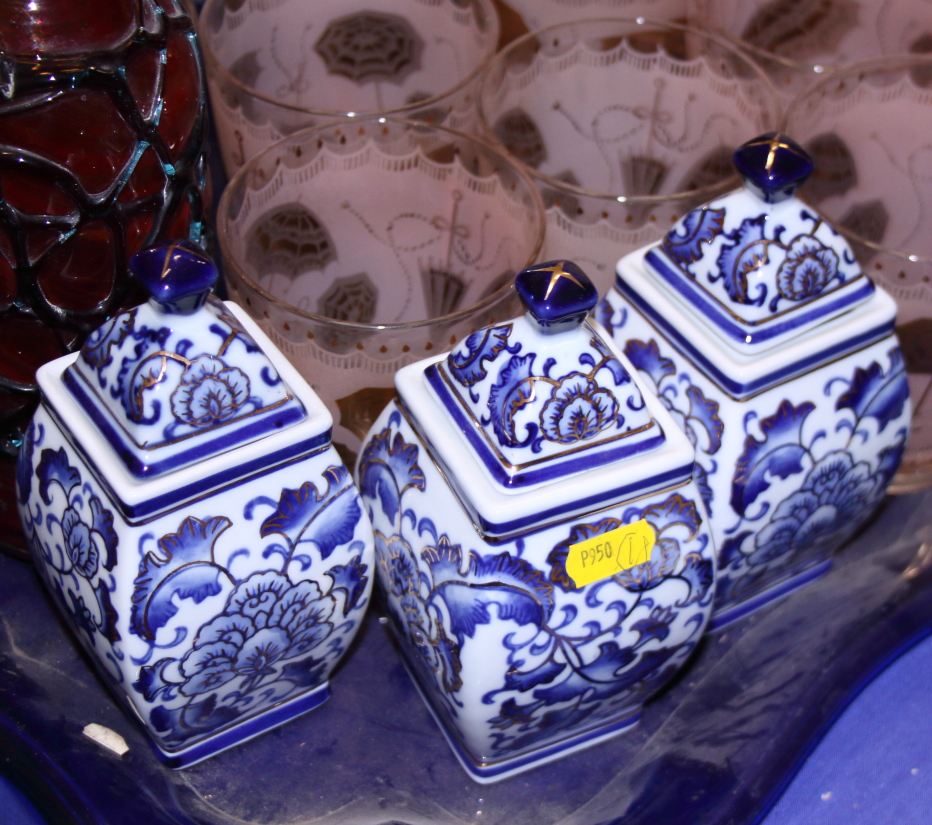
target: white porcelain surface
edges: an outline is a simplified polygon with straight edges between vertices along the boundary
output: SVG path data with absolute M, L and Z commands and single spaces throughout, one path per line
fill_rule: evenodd
M 73 354 L 44 365 L 38 377 L 45 399 L 28 431 L 17 471 L 20 512 L 36 565 L 64 615 L 125 708 L 145 725 L 159 754 L 172 768 L 190 764 L 245 740 L 310 709 L 326 699 L 328 676 L 355 636 L 370 595 L 373 560 L 372 530 L 350 477 L 329 440 L 330 416 L 311 390 L 251 320 L 235 304 L 224 305 L 239 331 L 234 334 L 248 351 L 257 344 L 307 413 L 303 421 L 233 450 L 148 481 L 136 480 L 61 382 L 63 373 L 79 357 Z M 293 448 L 304 441 L 320 443 L 309 449 Z M 145 334 L 129 321 L 127 334 Z M 217 381 L 229 374 L 207 371 Z M 200 354 L 193 348 L 187 355 L 195 361 Z
M 815 169 L 812 158 L 786 134 L 768 133 L 737 147 L 733 157 L 745 187 L 684 216 L 659 244 L 632 253 L 618 262 L 615 288 L 596 313 L 616 342 L 675 415 L 697 449 L 698 475 L 718 552 L 718 578 L 713 625 L 722 626 L 826 571 L 829 557 L 873 514 L 901 461 L 910 429 L 909 390 L 902 353 L 894 334 L 895 302 L 863 274 L 847 241 L 795 193 Z
M 641 705 L 675 673 L 696 646 L 711 613 L 714 584 L 714 552 L 698 485 L 692 479 L 693 451 L 688 439 L 601 330 L 588 325 L 545 336 L 526 317 L 476 332 L 451 354 L 410 365 L 395 378 L 399 395 L 373 425 L 357 463 L 356 477 L 375 531 L 378 574 L 393 625 L 412 675 L 462 765 L 477 782 L 493 782 L 619 733 L 636 723 Z M 595 580 L 576 582 L 572 559 L 580 543 L 643 521 L 654 534 L 642 562 L 618 566 Z M 596 467 L 562 474 L 567 462 L 587 455 L 594 461 L 626 440 L 630 428 L 661 436 L 650 448 Z M 481 438 L 541 475 L 526 487 L 508 485 L 508 462 L 485 461 L 474 445 Z M 572 420 L 577 423 L 571 452 L 568 458 L 555 445 Z M 456 387 L 460 397 L 435 393 L 436 386 Z M 471 410 L 474 417 L 457 424 L 461 411 Z

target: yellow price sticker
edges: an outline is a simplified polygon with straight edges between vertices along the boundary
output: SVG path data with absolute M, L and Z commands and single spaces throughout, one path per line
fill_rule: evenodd
M 649 523 L 642 519 L 632 524 L 626 525 L 570 546 L 566 562 L 566 570 L 576 587 L 580 588 L 648 561 L 656 539 L 654 531 Z

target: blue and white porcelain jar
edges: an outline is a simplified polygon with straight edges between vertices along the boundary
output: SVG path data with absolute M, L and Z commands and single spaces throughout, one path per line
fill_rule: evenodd
M 215 266 L 189 241 L 148 249 L 133 258 L 132 269 L 152 295 L 149 302 L 116 316 L 89 337 L 81 352 L 50 362 L 38 371 L 43 403 L 30 426 L 20 454 L 17 485 L 21 517 L 38 570 L 69 623 L 130 715 L 142 721 L 161 759 L 172 768 L 190 765 L 279 725 L 321 704 L 329 696 L 328 677 L 358 630 L 371 590 L 374 557 L 371 526 L 349 474 L 330 442 L 332 419 L 313 391 L 240 308 L 209 295 L 217 276 Z
M 745 187 L 684 216 L 660 243 L 628 255 L 618 263 L 615 287 L 598 309 L 596 315 L 696 446 L 700 482 L 719 554 L 714 627 L 721 627 L 827 572 L 832 553 L 862 525 L 879 504 L 900 461 L 909 432 L 910 406 L 904 363 L 894 334 L 895 302 L 860 269 L 849 244 L 794 193 L 812 171 L 812 160 L 786 135 L 771 133 L 746 143 L 734 153 L 735 164 L 745 180 Z
M 693 446 L 615 345 L 585 320 L 598 295 L 587 276 L 571 262 L 557 261 L 522 271 L 515 281 L 527 315 L 474 333 L 451 352 L 407 367 L 396 375 L 397 396 L 371 428 L 357 463 L 357 480 L 375 531 L 378 574 L 393 627 L 411 674 L 463 767 L 477 782 L 492 782 L 616 735 L 637 722 L 642 705 L 678 670 L 698 643 L 711 613 L 714 590 L 714 551 L 693 469 Z

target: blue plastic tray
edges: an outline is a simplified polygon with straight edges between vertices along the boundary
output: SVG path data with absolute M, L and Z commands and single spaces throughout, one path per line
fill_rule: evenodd
M 673 685 L 645 708 L 640 725 L 617 739 L 494 786 L 477 786 L 463 773 L 410 682 L 373 609 L 345 666 L 333 677 L 331 701 L 303 718 L 185 771 L 173 772 L 160 766 L 141 731 L 121 713 L 60 621 L 30 565 L 0 556 L 0 751 L 3 770 L 50 823 L 99 825 L 268 823 L 458 825 L 468 822 L 508 825 L 560 825 L 748 823 L 761 820 L 827 728 L 862 686 L 905 649 L 932 632 L 932 569 L 903 577 L 922 541 L 932 538 L 932 491 L 889 500 L 880 515 L 836 559 L 831 573 L 801 591 L 707 639 Z M 131 748 L 120 758 L 81 735 L 91 721 L 115 729 Z

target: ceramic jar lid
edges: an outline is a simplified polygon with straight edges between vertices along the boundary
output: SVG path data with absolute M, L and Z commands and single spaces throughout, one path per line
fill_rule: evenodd
M 526 269 L 516 277 L 516 288 L 527 310 L 525 316 L 474 332 L 448 355 L 415 364 L 399 373 L 396 382 L 403 408 L 445 472 L 481 534 L 500 537 L 592 510 L 688 479 L 693 467 L 693 449 L 678 433 L 661 403 L 647 392 L 622 354 L 585 319 L 599 297 L 584 271 L 569 261 L 554 261 Z
M 813 170 L 813 161 L 799 145 L 781 133 L 769 133 L 738 147 L 733 159 L 745 182 L 744 188 L 688 213 L 674 226 L 660 245 L 646 253 L 645 267 L 673 298 L 694 311 L 725 344 L 742 353 L 759 353 L 778 346 L 866 302 L 876 291 L 871 281 L 863 274 L 847 241 L 794 195 Z
M 218 277 L 213 263 L 193 244 L 184 240 L 150 248 L 134 256 L 130 267 L 151 295 L 149 302 L 118 314 L 89 336 L 80 352 L 37 373 L 44 401 L 74 446 L 82 452 L 127 519 L 148 518 L 184 502 L 330 445 L 333 420 L 313 391 L 242 310 L 209 294 Z
M 662 242 L 624 257 L 617 266 L 616 287 L 650 322 L 729 396 L 739 399 L 750 397 L 881 339 L 894 330 L 896 302 L 862 272 L 847 241 L 795 194 L 814 168 L 811 159 L 800 146 L 782 133 L 767 133 L 736 149 L 734 163 L 744 178 L 744 187 L 687 214 L 675 224 Z
M 134 476 L 145 479 L 188 466 L 302 421 L 308 416 L 304 408 L 251 337 L 218 299 L 209 297 L 218 275 L 214 264 L 189 241 L 148 249 L 133 257 L 130 267 L 151 295 L 149 302 L 113 317 L 87 339 L 78 359 L 63 373 L 66 386 Z

